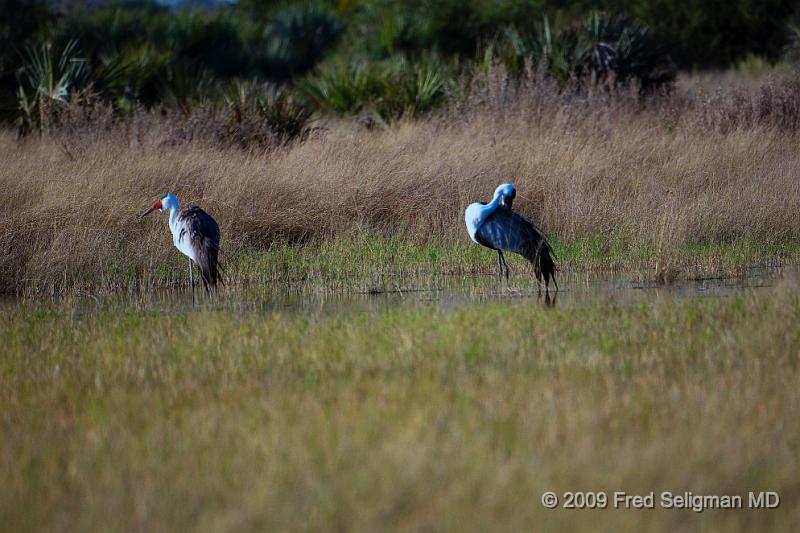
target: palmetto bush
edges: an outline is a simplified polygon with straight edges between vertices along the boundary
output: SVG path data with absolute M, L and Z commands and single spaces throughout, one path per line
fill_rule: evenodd
M 164 143 L 171 145 L 189 144 L 196 143 L 206 146 L 262 150 L 283 146 L 297 139 L 304 139 L 311 129 L 312 113 L 301 104 L 285 89 L 270 83 L 263 83 L 245 80 L 235 80 L 226 84 L 218 84 L 213 88 L 218 96 L 213 99 L 193 100 L 190 106 L 182 109 L 164 109 L 167 116 L 165 122 L 167 134 Z
M 308 108 L 297 101 L 287 89 L 268 84 L 256 97 L 255 103 L 258 116 L 264 118 L 281 141 L 287 141 L 303 137 L 308 133 L 312 115 Z
M 91 101 L 93 107 L 99 99 L 113 102 L 127 91 L 124 82 L 128 67 L 120 56 L 103 56 L 94 66 L 80 53 L 77 40 L 70 40 L 63 48 L 58 49 L 48 42 L 27 47 L 23 54 L 24 63 L 18 74 L 17 104 L 18 108 L 18 127 L 23 134 L 35 129 L 42 131 L 47 130 L 67 108 Z
M 627 83 L 634 80 L 645 89 L 659 86 L 674 79 L 675 71 L 664 46 L 645 28 L 636 24 L 624 17 L 610 17 L 595 11 L 587 17 L 579 28 L 576 51 L 577 76 L 580 78 L 588 76 L 592 82 L 605 80 L 611 76 L 617 81 Z
M 86 60 L 78 55 L 77 41 L 72 40 L 61 50 L 54 50 L 48 42 L 26 48 L 24 55 L 25 65 L 19 74 L 18 105 L 20 111 L 19 126 L 24 131 L 48 128 L 60 108 L 67 105 L 71 94 L 81 91 L 87 86 L 89 68 Z
M 595 11 L 578 23 L 566 24 L 557 21 L 554 25 L 545 17 L 543 21 L 523 30 L 515 27 L 506 28 L 495 44 L 489 47 L 484 57 L 484 63 L 500 60 L 512 74 L 519 74 L 527 62 L 544 62 L 548 73 L 562 83 L 593 85 L 607 83 L 624 84 L 636 83 L 646 91 L 674 80 L 675 70 L 664 47 L 647 29 L 619 16 L 611 16 Z
M 212 72 L 202 65 L 194 63 L 178 63 L 168 68 L 166 74 L 161 80 L 161 102 L 169 107 L 180 109 L 184 113 L 189 112 L 194 104 L 212 96 L 215 86 L 215 80 Z
M 455 84 L 454 70 L 443 62 L 433 59 L 422 59 L 414 63 L 399 55 L 383 61 L 366 61 L 336 62 L 322 69 L 316 76 L 306 79 L 300 86 L 303 92 L 313 105 L 322 110 L 339 114 L 349 114 L 367 112 L 380 121 L 389 122 L 403 116 L 419 116 L 444 104 L 450 87 Z
M 225 91 L 224 99 L 228 116 L 229 132 L 240 144 L 247 145 L 254 141 L 258 144 L 283 143 L 305 136 L 308 132 L 311 119 L 311 112 L 297 101 L 287 89 L 267 83 L 236 81 Z
M 299 87 L 313 105 L 321 110 L 341 114 L 355 113 L 361 111 L 369 97 L 377 93 L 379 82 L 376 78 L 372 64 L 362 61 L 338 61 L 324 67 L 318 74 L 301 82 Z
M 386 64 L 379 75 L 381 92 L 374 100 L 372 104 L 378 115 L 385 121 L 390 121 L 401 116 L 417 116 L 433 110 L 445 102 L 447 85 L 451 80 L 450 73 L 444 65 L 435 61 L 420 61 L 412 64 L 402 57 L 397 57 Z

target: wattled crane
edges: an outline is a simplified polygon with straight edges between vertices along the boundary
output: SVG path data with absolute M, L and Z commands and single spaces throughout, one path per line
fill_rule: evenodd
M 162 212 L 169 210 L 169 227 L 173 237 L 173 242 L 177 249 L 189 258 L 189 274 L 192 291 L 192 305 L 194 305 L 194 287 L 192 263 L 196 263 L 200 270 L 202 281 L 207 292 L 211 293 L 216 287 L 218 283 L 224 283 L 220 271 L 218 258 L 220 246 L 220 230 L 216 221 L 200 207 L 191 206 L 181 209 L 178 199 L 170 193 L 158 200 L 146 211 L 141 214 L 142 218 L 153 211 L 158 210 Z
M 505 278 L 509 278 L 509 269 L 502 251 L 513 252 L 523 256 L 533 265 L 538 283 L 544 282 L 548 292 L 551 278 L 558 291 L 555 275 L 556 269 L 551 248 L 545 237 L 527 220 L 511 209 L 517 191 L 512 184 L 506 183 L 497 187 L 490 203 L 474 203 L 469 205 L 465 212 L 465 221 L 470 238 L 478 244 L 497 251 L 500 274 L 505 270 Z

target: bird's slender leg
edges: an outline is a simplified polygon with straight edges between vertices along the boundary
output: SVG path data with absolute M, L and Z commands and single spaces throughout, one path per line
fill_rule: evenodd
M 501 251 L 497 249 L 498 263 L 499 270 L 498 272 L 498 276 L 502 276 L 503 272 L 503 256 Z
M 505 269 L 505 276 L 507 282 L 509 278 L 509 268 L 502 252 L 503 251 L 498 251 L 499 255 L 500 258 Z
M 190 257 L 189 262 L 189 269 L 190 285 L 191 289 L 192 307 L 196 306 L 195 305 L 194 283 L 193 280 L 193 272 L 192 261 Z

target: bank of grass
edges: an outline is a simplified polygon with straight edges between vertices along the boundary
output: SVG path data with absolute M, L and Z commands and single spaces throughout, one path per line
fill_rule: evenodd
M 71 306 L 17 305 L 0 307 L 0 405 L 0 472 L 0 521 L 7 530 L 111 531 L 418 530 L 645 530 L 708 529 L 731 531 L 796 530 L 800 526 L 798 464 L 800 437 L 799 294 L 792 279 L 774 288 L 706 299 L 658 298 L 638 304 L 603 302 L 547 310 L 526 299 L 447 308 L 402 306 L 373 313 L 248 313 L 220 310 L 77 312 Z M 539 498 L 544 491 L 580 490 L 745 495 L 751 490 L 778 491 L 780 509 L 694 512 L 689 510 L 545 510 Z
M 364 290 L 394 284 L 425 287 L 429 279 L 444 276 L 464 276 L 493 274 L 498 272 L 496 253 L 469 242 L 448 244 L 420 244 L 400 238 L 361 235 L 357 237 L 337 237 L 324 243 L 298 246 L 275 246 L 266 251 L 248 249 L 230 259 L 231 278 L 235 282 L 283 282 L 333 287 L 343 290 Z M 740 276 L 753 267 L 767 268 L 796 263 L 800 258 L 800 243 L 768 243 L 743 240 L 727 244 L 686 244 L 671 250 L 669 256 L 644 243 L 633 244 L 620 237 L 596 237 L 565 242 L 553 238 L 552 244 L 561 272 L 616 272 L 654 281 L 670 281 L 680 277 L 689 278 L 705 275 Z M 521 285 L 535 284 L 532 268 L 526 261 L 512 254 L 507 254 L 513 275 L 512 282 Z M 186 273 L 179 268 L 183 264 L 179 261 L 171 272 L 179 275 L 154 282 L 185 284 Z
M 231 287 L 258 284 L 284 284 L 297 287 L 353 292 L 405 289 L 425 289 L 436 285 L 442 277 L 492 275 L 498 272 L 496 253 L 470 242 L 418 243 L 403 237 L 362 233 L 355 235 L 338 235 L 320 242 L 273 244 L 267 247 L 245 246 L 227 252 L 223 266 L 227 285 Z M 742 276 L 754 268 L 774 268 L 800 263 L 800 243 L 768 243 L 746 240 L 725 244 L 686 244 L 673 248 L 668 256 L 646 243 L 631 244 L 620 237 L 596 237 L 563 242 L 556 238 L 551 242 L 559 267 L 559 278 L 575 272 L 591 274 L 617 273 L 633 279 L 658 282 L 668 282 L 708 275 L 730 277 Z M 104 293 L 109 290 L 134 291 L 188 286 L 188 260 L 171 246 L 170 236 L 165 228 L 162 245 L 170 252 L 161 263 L 142 271 L 122 260 L 115 260 L 100 271 L 74 271 L 49 284 L 32 279 L 19 294 L 30 296 L 67 293 Z M 531 264 L 514 254 L 508 254 L 506 258 L 511 268 L 510 284 L 527 288 L 536 283 Z

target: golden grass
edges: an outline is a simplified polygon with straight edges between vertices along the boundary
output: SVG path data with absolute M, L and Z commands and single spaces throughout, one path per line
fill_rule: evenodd
M 623 96 L 568 102 L 541 91 L 501 98 L 488 89 L 488 101 L 463 113 L 403 122 L 385 130 L 369 130 L 349 122 L 328 123 L 305 142 L 277 150 L 245 152 L 238 149 L 170 143 L 168 128 L 155 124 L 122 134 L 115 129 L 106 140 L 34 139 L 19 143 L 10 133 L 0 134 L 0 185 L 2 197 L 0 204 L 0 288 L 7 291 L 28 285 L 65 286 L 92 279 L 108 284 L 114 273 L 126 268 L 142 281 L 174 257 L 163 216 L 140 222 L 134 215 L 159 195 L 171 190 L 184 202 L 197 203 L 214 215 L 222 226 L 224 251 L 230 255 L 249 246 L 264 251 L 273 242 L 320 240 L 367 231 L 422 243 L 470 246 L 461 215 L 470 202 L 488 199 L 498 182 L 513 181 L 520 192 L 516 207 L 563 243 L 585 238 L 620 239 L 627 245 L 648 245 L 661 257 L 661 270 L 670 268 L 680 247 L 688 243 L 791 242 L 800 237 L 799 134 L 771 124 L 747 123 L 728 115 L 735 106 L 735 98 L 710 103 L 701 97 L 665 97 L 644 110 Z M 748 105 L 758 107 L 758 89 L 753 89 Z

